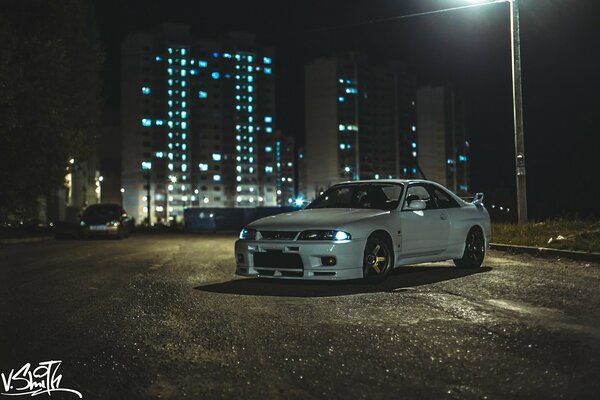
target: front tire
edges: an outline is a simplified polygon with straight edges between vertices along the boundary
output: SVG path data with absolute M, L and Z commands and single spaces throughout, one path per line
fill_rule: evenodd
M 373 234 L 368 239 L 365 247 L 363 259 L 363 277 L 366 282 L 379 282 L 385 279 L 393 267 L 393 253 L 388 240 L 383 235 Z
M 465 242 L 465 247 L 462 258 L 452 260 L 457 268 L 479 268 L 482 264 L 485 257 L 485 239 L 482 232 L 478 227 L 474 227 L 468 232 Z

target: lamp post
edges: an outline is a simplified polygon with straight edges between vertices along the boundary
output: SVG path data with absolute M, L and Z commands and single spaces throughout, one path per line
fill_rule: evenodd
M 516 177 L 517 191 L 517 200 L 518 222 L 520 224 L 526 223 L 528 219 L 527 210 L 526 181 L 525 157 L 523 121 L 521 75 L 520 40 L 518 0 L 509 0 L 510 8 L 511 40 L 512 76 L 513 84 L 513 103 L 515 146 Z
M 376 20 L 370 20 L 357 25 L 360 25 L 393 20 L 397 20 L 441 13 L 505 2 L 509 2 L 510 12 L 511 46 L 512 80 L 513 84 L 513 105 L 515 148 L 516 182 L 517 186 L 517 200 L 518 222 L 520 224 L 526 223 L 528 219 L 527 210 L 526 181 L 523 117 L 521 77 L 520 36 L 519 20 L 518 0 L 470 0 L 472 4 L 437 10 L 416 13 Z
M 150 175 L 152 166 L 151 162 L 145 161 L 141 163 L 142 172 L 144 172 L 144 176 L 146 180 L 146 187 L 145 187 L 147 192 L 146 196 L 147 208 L 147 225 L 150 226 L 151 224 L 151 211 L 150 204 L 151 206 L 150 189 L 150 181 L 151 175 Z

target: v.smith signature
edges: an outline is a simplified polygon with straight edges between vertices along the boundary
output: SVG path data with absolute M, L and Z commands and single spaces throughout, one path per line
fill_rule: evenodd
M 1 374 L 2 383 L 4 391 L 0 393 L 0 395 L 13 396 L 28 395 L 32 397 L 37 395 L 46 393 L 50 396 L 52 392 L 69 392 L 74 394 L 83 399 L 82 394 L 78 391 L 60 387 L 60 383 L 62 379 L 62 375 L 57 373 L 62 361 L 53 360 L 41 362 L 35 369 L 31 370 L 31 364 L 27 363 L 22 367 L 16 371 L 13 368 L 8 375 Z

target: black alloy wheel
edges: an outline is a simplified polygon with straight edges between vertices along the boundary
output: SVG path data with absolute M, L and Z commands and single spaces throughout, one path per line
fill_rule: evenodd
M 462 258 L 453 260 L 455 265 L 460 268 L 477 268 L 481 266 L 485 257 L 485 240 L 482 231 L 478 228 L 472 228 L 467 235 L 465 245 L 464 253 Z

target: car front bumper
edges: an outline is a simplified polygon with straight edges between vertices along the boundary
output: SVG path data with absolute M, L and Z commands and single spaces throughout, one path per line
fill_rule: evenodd
M 248 276 L 285 279 L 325 280 L 340 280 L 363 278 L 362 263 L 366 239 L 353 239 L 348 241 L 336 242 L 312 241 L 290 241 L 238 240 L 235 244 L 236 275 Z M 325 265 L 323 257 L 335 257 L 335 265 Z M 286 260 L 292 260 L 294 265 L 286 265 Z M 274 258 L 268 261 L 272 254 Z

